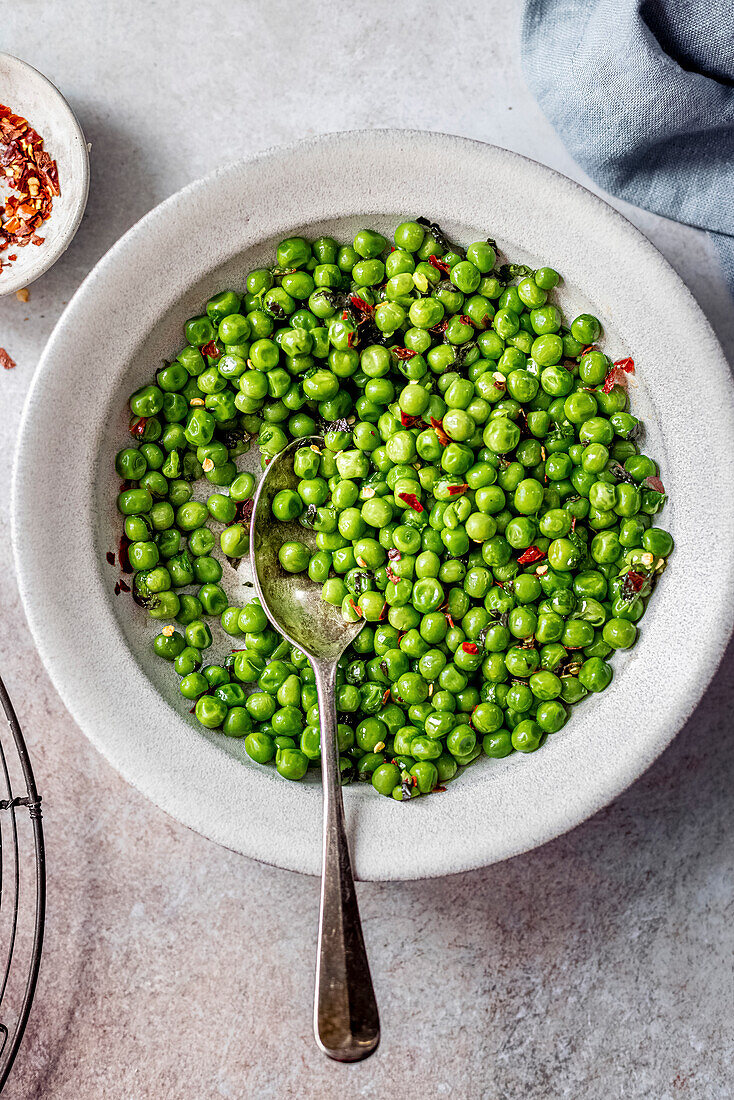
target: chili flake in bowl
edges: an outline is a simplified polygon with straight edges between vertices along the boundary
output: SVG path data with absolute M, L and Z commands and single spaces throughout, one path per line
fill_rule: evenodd
M 12 112 L 10 108 L 0 102 L 0 177 L 12 190 L 4 205 L 0 205 L 0 272 L 18 259 L 13 250 L 32 244 L 39 247 L 45 239 L 36 232 L 50 216 L 53 206 L 53 198 L 60 195 L 57 163 L 44 148 L 44 139 L 29 124 L 27 120 Z
M 44 76 L 18 58 L 0 52 L 0 87 L 3 91 L 0 106 L 0 296 L 9 294 L 27 286 L 47 270 L 67 248 L 79 225 L 86 203 L 89 179 L 88 149 L 81 127 L 64 97 Z

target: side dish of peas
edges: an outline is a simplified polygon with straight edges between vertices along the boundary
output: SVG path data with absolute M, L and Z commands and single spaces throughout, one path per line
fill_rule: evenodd
M 130 399 L 132 445 L 118 452 L 115 469 L 124 482 L 118 497 L 134 599 L 165 625 L 153 641 L 153 651 L 173 665 L 182 694 L 203 726 L 240 739 L 249 758 L 297 781 L 320 762 L 319 714 L 313 673 L 305 656 L 273 631 L 258 600 L 232 607 L 224 588 L 222 560 L 246 556 L 255 478 L 236 464 L 257 439 L 263 468 L 290 440 L 305 439 L 293 457 L 298 489 L 278 492 L 272 502 L 273 523 L 296 522 L 314 533 L 307 541 L 284 537 L 278 557 L 286 573 L 305 573 L 347 622 L 366 622 L 340 662 L 337 693 L 342 780 L 363 779 L 384 795 L 403 801 L 438 789 L 482 754 L 493 759 L 534 751 L 568 722 L 571 706 L 612 683 L 614 651 L 634 647 L 649 596 L 674 546 L 671 536 L 654 521 L 667 500 L 656 462 L 639 451 L 643 425 L 627 408 L 633 359 L 611 360 L 600 347 L 601 323 L 589 313 L 566 323 L 552 295 L 561 277 L 554 269 L 499 263 L 494 240 L 477 241 L 464 250 L 446 239 L 438 226 L 421 219 L 397 225 L 392 244 L 374 229 L 360 230 L 350 244 L 294 237 L 280 242 L 274 267 L 251 270 L 243 288 L 218 293 L 185 327 L 186 346 Z M 206 664 L 214 619 L 232 644 L 223 662 Z M 194 500 L 192 485 L 203 477 L 212 486 L 206 502 Z

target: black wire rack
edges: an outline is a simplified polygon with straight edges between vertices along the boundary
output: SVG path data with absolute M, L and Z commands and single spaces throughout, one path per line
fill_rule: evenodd
M 8 723 L 0 722 L 0 1092 L 6 1083 L 24 1034 L 35 992 L 40 964 L 45 923 L 46 893 L 45 855 L 40 796 L 37 790 L 29 756 L 19 722 L 4 684 L 0 677 L 0 701 Z

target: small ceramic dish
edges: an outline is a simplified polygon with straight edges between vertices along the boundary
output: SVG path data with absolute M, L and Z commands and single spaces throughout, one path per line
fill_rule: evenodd
M 318 782 L 291 783 L 249 760 L 240 741 L 200 727 L 179 695 L 174 671 L 150 649 L 156 626 L 126 593 L 114 594 L 119 568 L 105 557 L 116 550 L 122 522 L 116 508 L 115 452 L 129 443 L 129 395 L 182 348 L 184 320 L 200 312 L 209 296 L 226 288 L 241 289 L 249 267 L 272 262 L 276 243 L 285 236 L 331 234 L 344 242 L 365 225 L 389 234 L 404 217 L 428 216 L 461 244 L 492 236 L 512 262 L 554 266 L 564 277 L 557 298 L 567 317 L 590 311 L 604 323 L 603 347 L 615 357 L 634 356 L 639 384 L 632 393 L 633 411 L 645 421 L 645 450 L 659 461 L 669 500 L 663 519 L 677 546 L 651 601 L 635 649 L 615 655 L 615 679 L 609 690 L 577 706 L 568 724 L 532 755 L 478 760 L 440 794 L 400 804 L 361 784 L 344 790 L 356 875 L 370 879 L 416 878 L 462 871 L 511 856 L 555 837 L 598 810 L 646 769 L 690 715 L 718 665 L 731 627 L 734 598 L 734 407 L 730 377 L 722 353 L 701 311 L 674 271 L 642 235 L 603 201 L 549 169 L 505 150 L 437 133 L 374 131 L 330 135 L 227 167 L 172 197 L 132 228 L 87 277 L 60 320 L 40 362 L 25 409 L 14 480 L 13 534 L 20 589 L 37 646 L 56 687 L 80 726 L 126 778 L 176 818 L 220 843 L 260 860 L 314 874 L 321 868 L 321 791 Z M 236 575 L 226 575 L 232 603 L 242 605 L 254 592 Z
M 43 75 L 27 63 L 7 53 L 0 53 L 0 102 L 25 119 L 44 138 L 44 148 L 57 163 L 61 194 L 54 199 L 51 215 L 37 233 L 44 238 L 42 245 L 11 249 L 2 254 L 4 260 L 15 251 L 18 258 L 0 272 L 0 297 L 9 294 L 29 285 L 50 268 L 69 246 L 81 221 L 87 201 L 89 185 L 89 158 L 86 140 L 72 109 L 57 88 Z

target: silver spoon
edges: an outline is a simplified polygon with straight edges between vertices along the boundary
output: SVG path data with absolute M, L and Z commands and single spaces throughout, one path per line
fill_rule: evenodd
M 295 520 L 286 524 L 272 518 L 272 498 L 283 489 L 296 489 L 298 480 L 293 464 L 295 451 L 304 446 L 324 447 L 323 437 L 313 436 L 292 442 L 271 461 L 258 487 L 252 512 L 250 554 L 257 593 L 271 622 L 284 638 L 307 654 L 315 674 L 321 726 L 321 754 L 323 793 L 323 857 L 318 950 L 314 1010 L 314 1030 L 317 1044 L 327 1056 L 346 1063 L 367 1058 L 378 1046 L 380 1035 L 379 1016 L 363 937 L 346 833 L 337 741 L 336 674 L 338 659 L 363 627 L 363 620 L 353 624 L 344 623 L 339 609 L 322 601 L 320 587 L 303 575 L 284 572 L 277 554 L 283 542 L 295 539 L 315 548 L 315 534 Z

